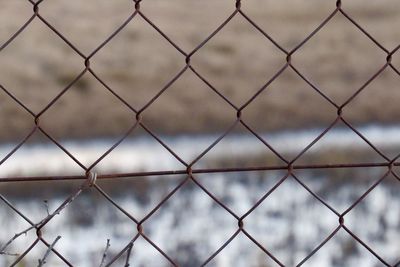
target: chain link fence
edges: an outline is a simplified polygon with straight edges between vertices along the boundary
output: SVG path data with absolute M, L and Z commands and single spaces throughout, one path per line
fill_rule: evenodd
M 392 63 L 392 57 L 400 47 L 390 50 L 386 48 L 349 15 L 339 0 L 332 7 L 332 12 L 307 36 L 291 50 L 285 49 L 248 15 L 241 7 L 243 0 L 232 1 L 232 13 L 210 34 L 191 51 L 186 51 L 178 45 L 162 30 L 162 26 L 154 23 L 141 6 L 146 4 L 146 1 L 134 0 L 132 4 L 132 14 L 110 35 L 89 54 L 85 54 L 66 37 L 41 14 L 42 0 L 37 1 L 29 0 L 33 10 L 32 16 L 5 42 L 0 47 L 0 53 L 7 47 L 13 45 L 13 41 L 34 21 L 39 21 L 45 25 L 81 57 L 82 69 L 57 96 L 52 99 L 38 112 L 33 111 L 7 88 L 0 84 L 0 88 L 18 105 L 28 113 L 35 125 L 20 143 L 13 148 L 0 162 L 0 170 L 2 164 L 12 160 L 12 156 L 25 144 L 34 133 L 41 132 L 81 168 L 81 175 L 66 176 L 61 173 L 57 176 L 11 177 L 0 177 L 0 183 L 15 183 L 22 187 L 36 181 L 51 181 L 55 183 L 67 180 L 82 180 L 82 184 L 56 209 L 40 221 L 33 221 L 4 197 L 0 195 L 1 201 L 31 226 L 25 230 L 16 234 L 1 244 L 0 253 L 2 257 L 9 256 L 8 248 L 16 239 L 30 231 L 36 232 L 36 238 L 25 251 L 15 256 L 10 266 L 17 266 L 32 249 L 41 244 L 46 245 L 47 252 L 39 262 L 39 266 L 44 265 L 49 254 L 53 254 L 68 266 L 74 266 L 57 248 L 58 238 L 54 240 L 47 240 L 42 233 L 48 223 L 58 216 L 63 216 L 63 211 L 85 190 L 96 190 L 107 201 L 131 220 L 132 227 L 136 228 L 137 232 L 118 254 L 106 260 L 106 250 L 100 266 L 111 266 L 123 257 L 128 267 L 130 258 L 138 238 L 142 238 L 155 249 L 173 266 L 181 266 L 178 262 L 149 237 L 146 231 L 146 222 L 172 198 L 186 183 L 193 182 L 197 188 L 207 195 L 218 205 L 237 221 L 237 229 L 222 245 L 199 265 L 206 266 L 241 234 L 253 243 L 274 262 L 279 266 L 286 266 L 273 252 L 246 229 L 245 219 L 264 202 L 268 202 L 268 197 L 289 179 L 293 179 L 313 197 L 337 217 L 337 226 L 329 235 L 325 236 L 321 242 L 300 261 L 295 263 L 296 267 L 304 265 L 339 232 L 344 232 L 349 235 L 385 266 L 400 266 L 400 261 L 393 263 L 388 262 L 350 229 L 346 226 L 346 215 L 358 205 L 380 184 L 391 174 L 399 180 L 400 178 L 393 169 L 400 164 L 396 161 L 400 155 L 390 158 L 372 143 L 347 120 L 345 109 L 364 89 L 386 69 L 390 69 L 400 76 L 400 72 Z M 68 90 L 87 75 L 91 76 L 102 84 L 104 88 L 130 110 L 134 122 L 115 144 L 89 166 L 82 163 L 55 138 L 42 127 L 42 118 L 56 102 L 60 101 Z M 140 108 L 134 107 L 121 96 L 98 75 L 91 66 L 91 60 L 128 25 L 134 23 L 137 17 L 141 17 L 144 21 L 158 32 L 181 56 L 184 67 L 173 77 L 146 103 Z M 143 122 L 142 118 L 150 106 L 157 105 L 156 101 L 186 72 L 191 72 L 220 98 L 229 105 L 236 119 L 232 125 L 192 161 L 186 161 Z M 310 143 L 290 160 L 278 151 L 266 140 L 248 125 L 243 117 L 247 107 L 281 75 L 286 69 L 291 69 L 315 91 L 325 102 L 336 110 L 336 118 Z M 286 63 L 255 93 L 241 105 L 237 105 L 209 81 L 191 62 L 192 57 L 236 17 L 240 17 L 249 23 L 281 52 L 281 56 L 286 59 Z M 385 64 L 375 73 L 365 81 L 363 85 L 342 103 L 338 103 L 328 96 L 299 70 L 292 61 L 299 49 L 307 45 L 310 40 L 318 32 L 333 18 L 339 14 L 343 15 L 349 24 L 353 25 L 386 55 Z M 338 211 L 309 187 L 294 171 L 299 170 L 353 168 L 366 168 L 369 167 L 382 167 L 387 169 L 383 176 L 379 177 L 355 202 L 342 212 Z M 129 173 L 95 173 L 94 168 L 124 141 L 137 127 L 142 129 L 161 145 L 175 158 L 181 163 L 182 168 L 174 170 L 148 171 Z M 273 169 L 286 172 L 272 188 L 267 191 L 246 213 L 237 214 L 199 181 L 198 175 L 204 174 L 260 171 L 273 171 Z M 285 163 L 283 165 L 250 167 L 210 168 L 197 168 L 193 166 L 210 151 L 238 125 L 242 125 L 280 159 Z M 143 217 L 139 218 L 127 211 L 102 189 L 99 180 L 108 179 L 115 183 L 124 178 L 134 179 L 140 177 L 179 175 L 186 177 Z M 383 158 L 383 162 L 366 163 L 308 164 L 298 163 L 298 159 L 308 151 L 338 123 L 344 123 L 358 136 Z

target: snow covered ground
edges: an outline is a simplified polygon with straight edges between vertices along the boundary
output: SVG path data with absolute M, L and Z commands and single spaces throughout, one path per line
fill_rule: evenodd
M 289 177 L 269 197 L 244 220 L 244 229 L 287 266 L 295 266 L 326 238 L 338 225 L 338 217 L 314 198 L 293 177 Z M 190 180 L 151 217 L 143 225 L 145 234 L 181 266 L 198 266 L 217 250 L 238 229 L 237 220 L 217 204 Z M 56 249 L 76 266 L 99 266 L 106 241 L 110 239 L 111 246 L 108 252 L 107 259 L 119 252 L 136 233 L 136 224 L 114 207 L 97 192 L 92 189 L 83 193 L 67 208 L 43 228 L 44 239 L 51 242 L 60 234 Z M 345 225 L 364 241 L 391 265 L 400 259 L 400 197 L 395 179 L 388 177 L 387 181 L 373 190 L 364 200 L 345 216 Z M 196 178 L 239 216 L 244 214 L 272 187 L 285 175 L 283 171 L 220 174 L 198 174 Z M 340 213 L 344 211 L 378 179 L 385 170 L 367 170 L 358 173 L 346 172 L 342 173 L 305 171 L 297 173 L 299 178 Z M 125 142 L 98 166 L 98 172 L 170 169 L 183 167 L 161 147 L 147 138 Z M 52 145 L 32 145 L 21 149 L 0 168 L 0 176 L 38 174 L 79 173 L 79 169 Z M 122 194 L 110 193 L 114 200 L 138 220 L 142 218 L 185 177 L 181 176 L 143 178 L 143 184 L 137 183 L 127 187 Z M 303 266 L 364 266 L 368 267 L 383 266 L 377 259 L 342 229 L 326 245 L 307 261 Z M 242 232 L 210 262 L 209 266 L 221 267 L 230 266 L 246 266 L 263 267 L 278 266 L 247 237 Z M 280 152 L 299 151 L 318 135 L 318 130 L 301 132 L 292 132 L 263 136 Z M 215 140 L 216 136 L 165 138 L 167 143 L 181 156 L 189 161 Z M 213 152 L 213 156 L 223 156 L 236 150 L 239 143 L 241 154 L 262 154 L 265 150 L 256 139 L 246 135 L 229 136 Z M 144 238 L 138 238 L 132 250 L 130 266 L 171 266 Z M 97 140 L 89 142 L 65 142 L 66 146 L 84 163 L 90 163 L 112 144 L 112 140 Z M 400 127 L 385 128 L 372 126 L 361 129 L 371 142 L 380 147 L 391 147 L 400 145 Z M 5 205 L 0 204 L 1 218 L 0 244 L 30 226 Z M 46 216 L 46 208 L 40 196 L 25 198 L 10 197 L 10 201 L 35 223 Z M 356 148 L 364 145 L 362 140 L 357 143 L 352 133 L 338 129 L 326 137 L 315 149 Z M 33 230 L 22 236 L 6 251 L 20 254 L 37 237 Z M 35 266 L 46 251 L 45 245 L 38 245 L 27 255 L 19 266 Z M 51 213 L 69 195 L 64 192 L 57 199 L 48 199 L 48 207 Z M 54 254 L 48 258 L 48 266 L 65 266 Z M 12 262 L 13 256 L 0 255 L 0 264 L 6 266 Z M 13 145 L 5 145 L 0 148 L 0 155 L 6 154 Z M 332 177 L 343 176 L 341 182 L 332 182 Z M 122 260 L 114 266 L 124 266 Z
M 143 170 L 161 170 L 183 168 L 184 166 L 177 160 L 163 147 L 151 137 L 140 137 L 133 139 L 127 139 L 95 167 L 98 172 L 109 172 L 113 171 L 124 172 Z M 27 175 L 31 176 L 39 174 L 73 174 L 84 173 L 82 169 L 60 149 L 52 143 L 24 145 L 0 167 L 0 177 L 16 175 Z M 220 158 L 230 154 L 250 155 L 256 155 L 272 152 L 256 138 L 250 134 L 242 134 L 240 135 L 228 135 L 206 155 L 210 160 Z M 303 131 L 291 131 L 260 135 L 279 153 L 289 153 L 296 154 L 313 141 L 324 129 L 314 129 Z M 220 136 L 214 135 L 206 135 L 204 136 L 192 136 L 162 137 L 162 140 L 184 160 L 190 162 L 216 140 Z M 321 151 L 328 151 L 332 149 L 357 149 L 368 148 L 367 143 L 349 129 L 341 128 L 334 128 L 311 148 L 313 152 Z M 76 158 L 86 166 L 89 166 L 118 140 L 104 139 L 86 141 L 67 141 L 61 142 Z M 389 127 L 373 126 L 359 128 L 359 132 L 378 148 L 400 147 L 400 126 Z M 5 157 L 17 144 L 0 145 L 0 158 Z

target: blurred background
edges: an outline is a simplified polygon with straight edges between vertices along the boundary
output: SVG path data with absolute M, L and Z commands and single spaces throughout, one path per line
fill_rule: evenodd
M 296 159 L 295 164 L 324 164 L 381 163 L 392 159 L 400 153 L 399 105 L 400 55 L 393 53 L 392 66 L 380 71 L 386 63 L 387 52 L 400 45 L 400 32 L 395 29 L 400 21 L 400 3 L 394 0 L 372 1 L 343 1 L 342 9 L 377 41 L 378 45 L 339 12 L 319 31 L 290 57 L 292 64 L 304 79 L 288 67 L 252 101 L 248 102 L 286 63 L 286 55 L 239 13 L 227 25 L 192 56 L 189 64 L 208 81 L 208 85 L 188 69 L 153 102 L 146 106 L 185 66 L 185 57 L 152 27 L 143 17 L 137 16 L 89 60 L 91 69 L 110 88 L 136 110 L 146 107 L 141 114 L 143 124 L 187 163 L 191 162 L 236 122 L 236 108 L 246 105 L 242 112 L 242 121 L 282 156 L 277 156 L 242 124 L 237 124 L 225 138 L 194 164 L 194 168 L 283 166 L 294 158 L 337 119 L 337 107 L 348 102 L 343 109 L 343 118 L 357 130 L 358 134 L 340 121 L 320 140 L 306 152 Z M 11 98 L 6 90 L 37 115 L 85 69 L 83 58 L 36 17 L 25 30 L 0 52 L 0 163 L 0 177 L 84 174 L 84 170 L 42 133 L 37 130 L 18 151 L 5 161 L 1 161 L 35 126 L 33 116 Z M 338 217 L 308 192 L 296 179 L 300 180 L 341 214 L 387 172 L 385 167 L 300 170 L 291 175 L 256 209 L 245 219 L 245 229 L 284 264 L 290 266 L 298 264 L 338 226 Z M 40 116 L 40 126 L 84 165 L 88 167 L 114 144 L 135 123 L 136 114 L 90 73 L 86 73 Z M 148 237 L 181 266 L 198 266 L 217 250 L 237 229 L 237 221 L 190 180 L 143 225 Z M 47 241 L 62 236 L 55 248 L 75 266 L 99 266 L 108 238 L 110 242 L 107 259 L 117 255 L 136 233 L 136 225 L 95 190 L 87 190 L 42 230 Z M 89 55 L 133 13 L 135 4 L 127 0 L 101 0 L 71 1 L 53 0 L 40 3 L 39 14 L 85 55 Z M 235 9 L 234 0 L 142 0 L 140 11 L 181 49 L 189 54 L 218 27 Z M 391 174 L 345 216 L 346 226 L 392 266 L 400 259 L 400 215 L 397 178 Z M 299 0 L 245 0 L 240 9 L 286 51 L 294 49 L 336 9 L 335 1 Z M 112 152 L 94 167 L 99 174 L 186 169 L 183 165 L 143 128 L 139 126 Z M 241 217 L 285 175 L 285 171 L 254 171 L 195 175 L 199 182 Z M 138 220 L 146 216 L 185 176 L 166 176 L 98 181 L 98 185 Z M 62 203 L 81 183 L 59 182 L 0 183 L 0 193 L 34 222 L 38 222 Z M 325 246 L 306 262 L 303 266 L 384 266 L 379 260 L 342 228 Z M 279 266 L 241 232 L 208 266 L 244 266 L 264 267 Z M 33 14 L 30 1 L 1 0 L 0 5 L 0 45 L 4 44 Z M 166 259 L 144 239 L 140 238 L 133 245 L 131 266 L 170 266 Z M 1 216 L 0 250 L 14 235 L 30 226 L 3 202 Z M 35 231 L 29 231 L 0 253 L 0 262 L 8 267 L 21 253 L 36 239 Z M 46 250 L 45 245 L 37 245 L 16 266 L 35 266 Z M 66 266 L 54 253 L 48 259 L 50 266 Z M 350 99 L 372 76 L 380 72 L 355 98 Z M 382 154 L 377 153 L 360 135 L 369 140 Z M 229 100 L 225 100 L 211 89 L 210 85 Z M 325 98 L 304 80 L 319 88 Z M 123 266 L 124 259 L 114 265 Z

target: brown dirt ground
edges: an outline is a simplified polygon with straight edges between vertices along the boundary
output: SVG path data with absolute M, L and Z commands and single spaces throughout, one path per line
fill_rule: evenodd
M 126 28 L 92 58 L 91 67 L 104 81 L 136 109 L 143 107 L 185 64 L 185 57 L 176 50 L 141 18 L 136 17 Z M 28 28 L 0 53 L 0 83 L 34 112 L 38 112 L 84 69 L 83 59 L 36 18 Z M 191 64 L 202 75 L 237 106 L 241 106 L 285 64 L 285 55 L 239 15 L 192 57 Z M 342 15 L 338 13 L 328 24 L 292 56 L 293 65 L 335 102 L 340 105 L 368 80 L 385 62 L 386 54 L 363 34 Z M 121 134 L 135 121 L 135 115 L 89 74 L 85 75 L 40 118 L 40 125 L 56 138 L 77 138 Z M 219 132 L 227 128 L 236 118 L 236 111 L 188 70 L 156 101 L 143 112 L 144 123 L 157 132 L 165 134 Z M 243 119 L 257 131 L 262 131 L 325 126 L 335 119 L 337 110 L 289 68 L 249 105 L 243 111 Z M 69 1 L 53 0 L 40 3 L 40 13 L 87 56 L 133 12 L 132 1 L 124 0 Z M 197 1 L 181 0 L 144 0 L 141 4 L 141 11 L 186 52 L 190 52 L 234 11 L 234 1 L 210 0 Z M 303 40 L 335 7 L 335 1 L 303 0 L 289 1 L 245 0 L 241 9 L 286 49 L 290 50 Z M 399 76 L 388 68 L 344 109 L 344 117 L 354 124 L 377 123 L 397 123 L 400 106 Z M 400 2 L 393 0 L 370 2 L 357 0 L 344 2 L 342 8 L 390 51 L 400 43 L 400 33 L 394 25 L 400 25 Z M 0 140 L 20 140 L 33 126 L 33 118 L 0 89 Z M 0 2 L 0 43 L 4 43 L 32 14 L 32 6 L 26 1 L 5 0 Z M 400 56 L 393 54 L 393 64 L 400 69 Z

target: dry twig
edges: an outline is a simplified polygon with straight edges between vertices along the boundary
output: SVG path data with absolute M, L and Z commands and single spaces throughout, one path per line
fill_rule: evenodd
M 107 239 L 107 242 L 106 247 L 103 253 L 102 259 L 100 264 L 99 267 L 102 267 L 104 265 L 106 257 L 107 257 L 107 252 L 110 246 L 110 239 Z
M 59 240 L 61 237 L 62 236 L 57 236 L 57 237 L 53 242 L 48 248 L 42 259 L 39 259 L 39 262 L 38 267 L 42 267 L 45 263 L 46 265 L 46 260 L 50 253 L 50 251 L 52 251 L 55 245 Z

